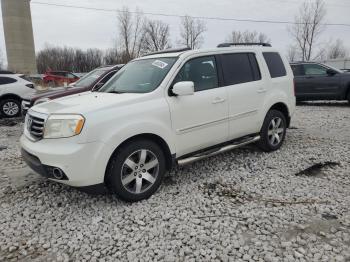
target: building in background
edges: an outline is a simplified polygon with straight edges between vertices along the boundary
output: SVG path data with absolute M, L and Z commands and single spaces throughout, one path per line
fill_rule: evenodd
M 32 74 L 37 72 L 33 32 L 30 8 L 30 0 L 1 0 L 2 13 L 7 57 L 8 63 L 8 69 L 14 71 L 27 74 Z

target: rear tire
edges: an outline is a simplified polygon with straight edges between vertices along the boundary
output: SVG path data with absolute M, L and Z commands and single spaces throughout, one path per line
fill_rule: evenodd
M 21 103 L 19 100 L 11 98 L 4 98 L 0 103 L 0 114 L 4 117 L 8 118 L 12 117 L 16 117 L 20 115 L 21 113 Z
M 258 145 L 263 151 L 268 152 L 275 151 L 279 149 L 282 145 L 284 141 L 286 133 L 287 122 L 285 117 L 283 113 L 277 110 L 270 110 L 267 114 L 264 121 L 262 128 L 260 132 L 261 139 L 258 143 Z
M 141 139 L 131 141 L 131 142 L 123 146 L 114 153 L 110 162 L 107 172 L 106 183 L 109 189 L 122 199 L 129 202 L 134 202 L 149 198 L 150 196 L 154 194 L 161 184 L 166 170 L 166 164 L 164 154 L 161 148 L 157 144 L 152 141 Z

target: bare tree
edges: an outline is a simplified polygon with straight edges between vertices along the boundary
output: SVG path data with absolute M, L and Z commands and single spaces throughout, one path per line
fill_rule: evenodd
M 141 45 L 143 37 L 143 31 L 142 33 L 143 25 L 143 15 L 140 10 L 136 10 L 136 14 L 132 14 L 127 7 L 124 7 L 122 11 L 118 14 L 119 30 L 119 34 L 121 41 L 121 47 L 125 52 L 125 59 L 129 61 L 134 58 L 139 56 L 141 51 Z
M 231 32 L 231 33 L 226 39 L 227 42 L 240 43 L 254 43 L 252 42 L 259 43 L 269 43 L 271 42 L 267 35 L 263 33 L 259 33 L 256 31 L 247 31 L 249 30 L 243 31 L 235 31 L 235 30 Z
M 180 39 L 179 43 L 192 49 L 200 48 L 202 46 L 203 42 L 203 33 L 207 31 L 207 28 L 205 23 L 201 20 L 197 19 L 193 19 L 193 18 L 189 16 L 186 16 L 182 18 L 180 31 Z
M 344 58 L 346 57 L 348 53 L 346 49 L 342 40 L 341 39 L 337 39 L 334 43 L 329 46 L 327 54 L 327 58 L 330 59 Z
M 170 48 L 170 40 L 169 36 L 170 34 L 169 29 L 169 25 L 161 21 L 157 20 L 146 20 L 144 26 L 143 32 L 142 47 L 142 52 L 146 52 L 144 53 L 158 51 Z
M 53 47 L 47 45 L 44 49 L 38 52 L 37 57 L 37 62 L 38 72 L 43 73 L 48 70 L 63 70 L 77 72 L 87 72 L 92 70 L 102 64 L 103 56 L 102 50 L 94 49 L 89 49 L 85 51 L 80 49 L 68 47 Z
M 296 45 L 297 45 L 303 61 L 307 61 L 311 60 L 315 45 L 319 36 L 322 32 L 323 28 L 322 22 L 324 21 L 326 13 L 325 5 L 323 0 L 314 0 L 313 2 L 305 1 L 300 8 L 298 13 L 295 17 L 294 25 L 289 28 L 289 30 L 295 41 Z

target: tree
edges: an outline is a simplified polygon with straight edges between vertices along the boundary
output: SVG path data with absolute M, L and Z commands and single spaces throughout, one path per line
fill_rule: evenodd
M 146 20 L 144 24 L 143 33 L 142 46 L 142 52 L 146 53 L 158 51 L 170 48 L 170 40 L 169 36 L 170 34 L 169 29 L 169 25 L 161 21 L 157 20 Z
M 235 31 L 235 30 L 231 32 L 231 33 L 226 39 L 227 42 L 238 43 L 269 43 L 271 42 L 269 38 L 263 33 L 259 33 L 256 31 L 247 31 L 249 30 L 243 31 Z
M 322 22 L 324 21 L 326 13 L 325 5 L 323 0 L 316 0 L 313 2 L 305 1 L 300 8 L 298 13 L 295 17 L 294 25 L 289 28 L 290 33 L 293 37 L 298 48 L 298 51 L 301 55 L 301 59 L 304 61 L 308 61 L 312 59 L 312 55 L 319 36 L 322 32 L 323 28 Z
M 190 16 L 186 16 L 182 18 L 181 22 L 180 35 L 180 39 L 179 43 L 192 49 L 200 48 L 202 46 L 203 42 L 203 34 L 207 29 L 206 25 L 202 20 L 194 19 Z
M 334 43 L 329 46 L 327 54 L 327 58 L 330 59 L 344 58 L 346 57 L 348 52 L 347 51 L 342 40 L 338 39 Z
M 61 70 L 77 72 L 88 72 L 102 65 L 103 59 L 103 52 L 97 49 L 89 49 L 85 51 L 77 48 L 65 47 L 56 47 L 47 45 L 44 49 L 38 52 L 36 57 L 37 61 L 38 72 L 43 73 L 49 70 Z
M 137 10 L 135 14 L 130 13 L 129 9 L 125 6 L 118 16 L 119 28 L 119 36 L 121 40 L 121 46 L 122 50 L 125 50 L 124 55 L 125 62 L 130 60 L 139 56 L 141 51 L 141 45 L 143 37 L 143 31 L 142 33 L 143 25 L 143 15 L 141 11 Z

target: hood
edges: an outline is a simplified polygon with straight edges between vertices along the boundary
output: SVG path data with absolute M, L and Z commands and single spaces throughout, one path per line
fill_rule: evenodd
M 67 114 L 71 113 L 82 114 L 87 113 L 106 108 L 120 106 L 129 104 L 130 102 L 141 98 L 144 94 L 137 94 L 133 93 L 127 94 L 119 94 L 96 92 L 86 92 L 79 94 L 53 100 L 54 101 L 47 102 L 34 106 L 31 110 L 41 113 L 48 114 Z
M 86 91 L 85 89 L 87 88 L 83 87 L 58 87 L 56 88 L 50 88 L 47 90 L 37 90 L 28 97 L 24 98 L 26 99 L 35 101 L 42 98 L 58 98 L 66 95 L 79 93 L 80 92 Z

